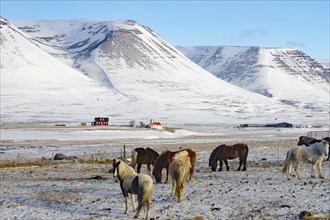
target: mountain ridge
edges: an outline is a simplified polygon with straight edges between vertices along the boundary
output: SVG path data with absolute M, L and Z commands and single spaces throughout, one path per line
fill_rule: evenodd
M 318 97 L 318 93 L 325 101 L 329 91 L 329 85 L 330 81 L 329 74 L 329 69 L 325 68 L 318 62 L 297 49 L 285 48 L 244 47 L 212 46 L 182 47 L 178 46 L 178 49 L 194 62 L 225 81 L 229 82 L 241 87 L 268 97 L 277 99 L 283 102 L 292 104 L 300 102 L 302 107 L 310 108 L 302 101 L 309 95 L 313 95 L 313 98 Z M 298 92 L 288 92 L 292 87 Z
M 56 68 L 45 65 L 47 61 L 39 63 L 34 70 L 36 74 L 48 73 L 56 76 L 59 69 L 70 68 L 62 73 L 71 72 L 78 73 L 89 77 L 88 82 L 98 83 L 99 88 L 85 84 L 85 86 L 78 85 L 80 79 L 72 82 L 77 84 L 77 98 L 62 96 L 44 96 L 41 100 L 32 96 L 32 92 L 26 88 L 28 104 L 15 96 L 15 87 L 6 87 L 7 91 L 12 91 L 12 96 L 5 99 L 6 105 L 1 106 L 1 114 L 8 120 L 19 120 L 14 117 L 24 118 L 21 114 L 25 115 L 25 120 L 41 120 L 37 118 L 44 116 L 43 120 L 67 120 L 72 121 L 85 120 L 96 115 L 112 115 L 118 121 L 136 119 L 148 120 L 152 118 L 158 118 L 169 123 L 234 123 L 238 121 L 255 120 L 268 120 L 272 117 L 287 119 L 291 117 L 294 121 L 309 120 L 305 115 L 313 115 L 321 122 L 325 112 L 316 112 L 312 109 L 301 109 L 276 101 L 225 82 L 192 62 L 179 51 L 156 34 L 152 30 L 133 21 L 88 20 L 34 21 L 26 21 L 14 22 L 21 30 L 25 30 L 31 40 L 40 47 L 37 57 L 46 52 L 53 55 L 53 59 L 62 60 L 61 65 L 56 61 Z M 1 73 L 8 76 L 17 71 L 23 71 L 16 67 L 9 60 L 19 60 L 23 58 L 14 58 L 13 51 L 27 52 L 24 48 L 29 46 L 31 42 L 22 41 L 20 47 L 10 47 L 18 36 L 13 34 L 2 48 L 8 55 L 8 60 L 2 61 Z M 93 95 L 88 96 L 88 90 L 93 87 L 92 91 Z M 63 76 L 64 81 L 57 82 L 64 85 L 67 76 Z M 19 108 L 13 112 L 8 109 Z M 49 87 L 44 86 L 44 90 L 48 91 Z M 36 117 L 36 108 L 40 114 Z M 5 83 L 1 78 L 1 85 Z M 69 91 L 67 87 L 62 91 Z M 34 78 L 35 82 L 40 78 Z

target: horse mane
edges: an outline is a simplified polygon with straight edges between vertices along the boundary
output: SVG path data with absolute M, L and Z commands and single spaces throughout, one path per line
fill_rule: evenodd
M 187 150 L 182 150 L 184 151 L 181 151 L 175 154 L 173 158 L 173 160 L 181 160 L 185 158 L 189 157 L 189 152 L 188 154 Z
M 133 168 L 120 159 L 114 159 L 113 164 L 118 164 L 117 167 L 121 174 L 120 173 L 120 178 L 122 178 L 124 176 L 130 175 L 136 173 L 134 169 L 135 168 Z
M 310 145 L 315 143 L 319 143 L 323 141 L 321 140 L 314 139 L 308 144 Z
M 135 151 L 139 154 L 143 153 L 144 151 L 145 153 L 145 149 L 141 147 L 137 148 L 135 148 L 134 151 Z
M 149 151 L 153 153 L 158 156 L 159 156 L 159 153 L 152 149 L 148 147 L 147 146 L 146 151 Z
M 168 153 L 168 152 L 172 152 L 168 150 L 164 150 L 161 154 L 162 155 L 164 155 Z

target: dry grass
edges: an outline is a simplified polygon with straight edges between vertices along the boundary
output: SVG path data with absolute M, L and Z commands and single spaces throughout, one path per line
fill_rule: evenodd
M 52 166 L 60 164 L 78 163 L 85 164 L 112 164 L 112 160 L 106 159 L 108 160 L 75 160 L 77 161 L 72 160 L 68 160 L 58 161 L 41 159 L 39 160 L 26 162 L 10 161 L 5 161 L 1 163 L 0 164 L 0 169 L 4 168 L 17 167 L 26 167 L 37 166 L 41 167 L 48 166 Z

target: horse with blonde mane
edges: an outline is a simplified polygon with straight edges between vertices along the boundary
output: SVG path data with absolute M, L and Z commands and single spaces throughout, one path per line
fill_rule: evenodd
M 171 195 L 173 196 L 177 196 L 178 198 L 178 202 L 181 202 L 183 197 L 183 191 L 189 171 L 191 167 L 191 164 L 189 155 L 187 151 L 181 151 L 174 156 L 172 161 L 169 166 L 169 171 L 170 175 L 172 178 L 172 191 Z
M 119 159 L 113 159 L 113 176 L 115 177 L 117 176 L 120 181 L 120 185 L 123 195 L 125 198 L 125 214 L 129 213 L 128 212 L 128 197 L 131 196 L 131 198 L 133 209 L 135 212 L 134 198 L 134 194 L 138 195 L 138 206 L 136 210 L 135 219 L 139 216 L 142 207 L 147 206 L 146 219 L 149 219 L 151 203 L 151 199 L 153 186 L 153 180 L 149 175 L 136 173 L 134 169 Z
M 300 167 L 303 162 L 308 162 L 312 163 L 311 176 L 311 177 L 315 178 L 315 170 L 316 166 L 318 167 L 319 177 L 323 179 L 324 177 L 322 170 L 322 167 L 323 157 L 328 155 L 329 151 L 329 142 L 325 140 L 321 140 L 321 142 L 316 142 L 312 144 L 309 145 L 309 147 L 303 146 L 296 146 L 289 150 L 287 153 L 285 164 L 282 170 L 280 171 L 283 173 L 287 172 L 287 179 L 290 180 L 291 178 L 290 174 L 292 169 L 292 164 L 295 164 L 295 170 L 297 174 L 297 177 L 300 181 L 302 178 L 300 171 Z
M 173 151 L 167 150 L 162 152 L 162 153 L 157 159 L 154 165 L 154 168 L 152 173 L 154 176 L 157 184 L 162 182 L 162 171 L 165 167 L 166 171 L 166 182 L 164 183 L 168 183 L 170 180 L 169 170 L 169 166 L 172 161 L 173 157 L 178 153 L 182 151 L 187 151 L 189 155 L 191 166 L 189 173 L 190 174 L 189 181 L 192 181 L 194 177 L 194 169 L 196 157 L 196 152 L 190 149 L 186 149 L 178 151 Z

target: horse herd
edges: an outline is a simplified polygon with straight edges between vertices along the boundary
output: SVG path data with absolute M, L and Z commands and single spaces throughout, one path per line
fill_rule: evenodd
M 172 188 L 171 195 L 178 198 L 178 202 L 182 201 L 184 188 L 186 180 L 189 174 L 189 181 L 194 180 L 194 169 L 196 158 L 196 152 L 190 149 L 186 149 L 178 151 L 172 151 L 168 150 L 164 151 L 160 154 L 150 148 L 137 148 L 132 151 L 132 162 L 131 166 L 119 159 L 113 159 L 113 176 L 118 177 L 123 196 L 125 197 L 125 214 L 128 214 L 128 198 L 130 195 L 134 211 L 135 210 L 134 199 L 134 193 L 138 198 L 138 206 L 136 210 L 135 218 L 138 217 L 142 207 L 147 206 L 146 219 L 149 219 L 153 184 L 151 174 L 155 177 L 156 183 L 162 183 L 162 170 L 166 168 L 166 179 L 165 183 L 169 183 L 171 176 L 172 180 Z M 324 156 L 328 156 L 327 161 L 330 157 L 329 154 L 330 146 L 329 148 L 330 139 L 329 137 L 319 140 L 305 136 L 301 136 L 297 145 L 288 151 L 285 162 L 284 167 L 281 171 L 285 173 L 286 171 L 288 180 L 290 180 L 292 165 L 295 164 L 294 168 L 297 174 L 297 179 L 302 179 L 299 169 L 303 162 L 309 162 L 313 164 L 312 167 L 311 176 L 315 178 L 315 168 L 318 167 L 319 177 L 324 178 L 321 166 Z M 223 144 L 214 149 L 209 156 L 209 166 L 212 171 L 216 171 L 217 166 L 220 165 L 219 170 L 222 171 L 223 162 L 225 163 L 227 172 L 229 169 L 228 160 L 239 158 L 239 166 L 237 171 L 246 171 L 246 165 L 249 149 L 247 145 L 242 143 L 231 145 L 227 145 Z M 146 164 L 149 174 L 140 174 L 142 164 Z M 151 164 L 154 167 L 152 173 L 151 170 Z M 137 165 L 137 173 L 135 170 Z

